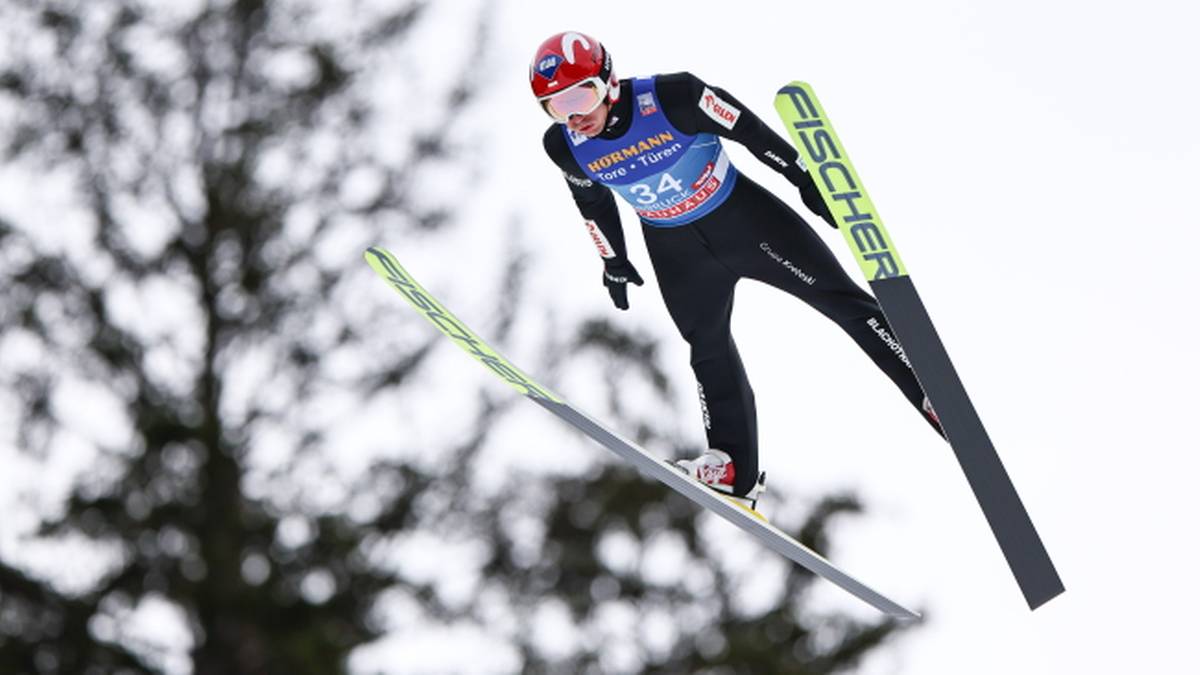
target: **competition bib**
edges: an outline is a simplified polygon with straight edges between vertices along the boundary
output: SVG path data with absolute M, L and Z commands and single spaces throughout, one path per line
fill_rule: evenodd
M 726 199 L 737 177 L 737 171 L 730 163 L 717 136 L 707 133 L 687 135 L 674 128 L 663 113 L 655 95 L 653 77 L 633 80 L 633 119 L 627 132 L 617 139 L 587 138 L 562 127 L 573 155 L 588 177 L 611 188 L 632 205 L 643 220 L 652 225 L 666 227 L 687 224 L 709 213 Z

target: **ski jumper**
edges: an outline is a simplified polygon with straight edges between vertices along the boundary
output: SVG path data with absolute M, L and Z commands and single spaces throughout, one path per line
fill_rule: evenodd
M 589 139 L 554 123 L 543 136 L 547 154 L 560 167 L 601 256 L 607 260 L 626 261 L 626 247 L 613 192 L 628 200 L 639 216 L 649 255 L 669 314 L 691 349 L 691 364 L 699 385 L 709 446 L 728 452 L 735 466 L 734 492 L 739 495 L 751 490 L 758 475 L 756 413 L 753 393 L 730 331 L 735 285 L 743 277 L 761 281 L 796 296 L 838 324 L 921 411 L 924 393 L 874 298 L 852 281 L 823 241 L 795 211 L 744 175 L 739 174 L 722 149 L 720 137 L 741 143 L 809 196 L 812 179 L 797 162 L 797 151 L 725 90 L 707 84 L 687 72 L 621 82 L 621 94 L 609 114 L 604 132 Z

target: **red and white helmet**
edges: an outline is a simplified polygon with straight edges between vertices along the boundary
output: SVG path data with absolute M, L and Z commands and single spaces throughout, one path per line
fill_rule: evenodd
M 607 98 L 611 102 L 617 101 L 619 96 L 619 84 L 612 70 L 611 56 L 598 40 L 578 32 L 562 32 L 549 37 L 539 46 L 530 65 L 530 79 L 533 92 L 547 113 L 558 122 L 565 122 L 570 116 L 590 113 Z

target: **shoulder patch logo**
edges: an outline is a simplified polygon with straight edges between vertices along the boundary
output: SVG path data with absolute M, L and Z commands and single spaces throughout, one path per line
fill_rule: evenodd
M 643 116 L 648 116 L 657 112 L 657 107 L 654 100 L 653 94 L 650 92 L 645 92 L 637 95 L 637 100 L 640 113 Z
M 741 110 L 733 106 L 719 97 L 710 88 L 706 87 L 698 104 L 702 111 L 708 116 L 726 129 L 732 130 L 741 114 Z

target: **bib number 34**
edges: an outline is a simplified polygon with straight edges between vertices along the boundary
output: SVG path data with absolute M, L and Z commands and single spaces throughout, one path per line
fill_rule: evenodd
M 683 191 L 682 183 L 667 172 L 662 173 L 658 183 L 657 190 L 646 183 L 641 183 L 635 184 L 629 187 L 629 191 L 636 197 L 639 203 L 649 205 L 658 202 L 663 194 L 669 191 L 679 192 Z

